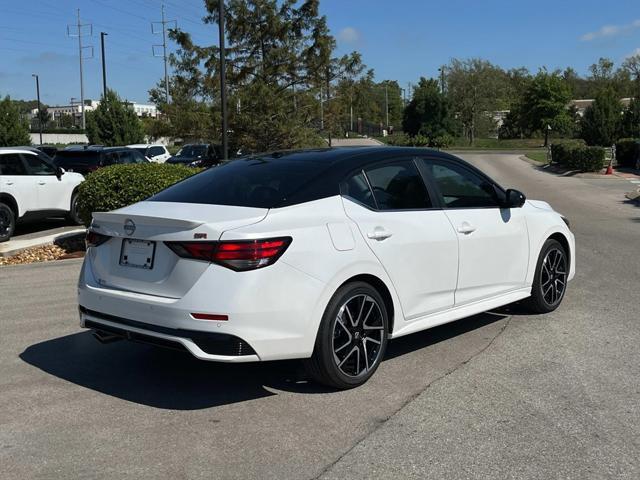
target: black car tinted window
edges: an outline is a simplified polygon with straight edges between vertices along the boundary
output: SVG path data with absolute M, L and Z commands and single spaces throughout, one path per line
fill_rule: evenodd
M 150 201 L 176 202 L 241 206 L 263 208 L 273 208 L 305 186 L 311 180 L 323 172 L 328 166 L 320 162 L 303 162 L 280 159 L 247 158 L 238 160 L 206 170 L 171 187 L 150 198 Z
M 27 175 L 27 171 L 25 166 L 21 158 L 20 154 L 0 154 L 0 174 L 5 175 Z
M 422 209 L 432 206 L 424 183 L 414 163 L 410 160 L 404 160 L 365 170 L 371 185 L 378 209 L 384 210 Z
M 75 165 L 87 165 L 94 166 L 99 164 L 100 154 L 98 151 L 89 151 L 81 150 L 77 151 L 69 150 L 62 150 L 57 153 L 54 160 L 57 165 L 64 168 Z
M 41 159 L 35 154 L 25 153 L 22 157 L 27 166 L 30 175 L 55 175 L 56 172 L 54 167 L 49 164 Z
M 461 208 L 498 207 L 499 203 L 494 186 L 488 180 L 472 171 L 454 163 L 427 160 L 423 160 L 426 169 L 439 189 L 444 203 L 449 208 Z
M 208 149 L 207 145 L 186 145 L 181 148 L 178 152 L 176 156 L 185 157 L 191 157 L 195 158 L 201 156 L 207 155 L 207 149 Z
M 377 207 L 371 190 L 363 173 L 362 172 L 358 172 L 347 179 L 342 186 L 341 191 L 344 196 L 352 199 L 374 209 Z

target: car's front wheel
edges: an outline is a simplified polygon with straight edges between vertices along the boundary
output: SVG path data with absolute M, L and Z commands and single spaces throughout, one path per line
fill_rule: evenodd
M 12 235 L 14 231 L 15 227 L 15 216 L 13 210 L 7 205 L 3 203 L 0 203 L 0 242 L 8 241 Z
M 542 247 L 536 267 L 531 296 L 528 300 L 528 305 L 535 313 L 547 313 L 553 311 L 559 306 L 562 301 L 566 291 L 569 267 L 569 261 L 567 252 L 560 242 L 554 239 L 548 239 Z
M 363 384 L 372 376 L 382 360 L 387 346 L 388 315 L 384 302 L 377 290 L 367 283 L 361 282 L 352 282 L 341 287 L 334 295 L 328 305 L 323 316 L 316 341 L 313 355 L 306 363 L 308 373 L 318 382 L 331 387 L 342 389 L 352 388 Z

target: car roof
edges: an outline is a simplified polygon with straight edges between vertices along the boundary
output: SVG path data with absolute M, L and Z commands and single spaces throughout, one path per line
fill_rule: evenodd
M 165 147 L 165 145 L 157 143 L 149 143 L 145 144 L 134 144 L 128 145 L 125 147 L 132 148 L 139 148 L 158 147 Z
M 65 147 L 64 151 L 78 151 L 101 152 L 105 152 L 123 150 L 129 150 L 130 148 L 126 146 L 120 146 L 108 147 L 101 145 L 73 145 Z
M 285 150 L 266 153 L 249 155 L 242 158 L 259 158 L 265 160 L 276 160 L 281 159 L 287 161 L 298 161 L 321 162 L 336 166 L 340 165 L 367 164 L 383 159 L 407 155 L 409 156 L 424 155 L 452 158 L 454 157 L 440 151 L 426 148 L 408 147 L 376 146 L 353 146 L 349 147 L 336 147 L 318 148 L 299 150 Z
M 31 153 L 36 153 L 40 151 L 35 148 L 36 147 L 28 146 L 17 146 L 13 147 L 0 147 L 0 154 L 5 153 L 22 153 L 26 152 Z

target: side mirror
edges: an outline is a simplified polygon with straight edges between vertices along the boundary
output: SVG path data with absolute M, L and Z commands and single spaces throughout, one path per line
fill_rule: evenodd
M 60 167 L 56 167 L 56 172 L 55 174 L 59 181 L 62 177 L 64 175 L 65 171 L 64 169 Z
M 505 195 L 504 208 L 519 208 L 523 206 L 526 200 L 525 195 L 521 192 L 517 190 L 513 189 L 508 189 Z

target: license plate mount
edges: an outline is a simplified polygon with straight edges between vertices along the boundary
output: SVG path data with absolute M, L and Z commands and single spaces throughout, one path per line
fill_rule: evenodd
M 123 266 L 151 270 L 153 267 L 155 255 L 156 243 L 155 241 L 132 239 L 123 239 L 120 256 L 120 265 Z

